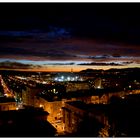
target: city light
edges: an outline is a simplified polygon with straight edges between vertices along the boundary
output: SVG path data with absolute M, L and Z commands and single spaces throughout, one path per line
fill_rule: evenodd
M 72 79 L 73 82 L 75 79 L 74 77 L 70 79 Z
M 4 94 L 4 96 L 8 97 L 8 94 Z
M 67 80 L 70 81 L 70 77 L 67 77 Z
M 82 116 L 86 110 L 82 112 L 82 109 L 78 110 L 78 106 L 75 106 L 74 111 L 72 106 L 69 109 L 69 105 L 65 105 L 69 102 L 79 101 L 80 97 L 86 103 L 94 106 L 90 113 L 90 117 L 92 116 L 96 116 L 96 108 L 99 105 L 98 113 L 103 112 L 97 117 L 101 122 L 102 124 L 106 125 L 105 122 L 108 117 L 104 118 L 105 119 L 100 119 L 101 115 L 103 118 L 105 114 L 102 109 L 100 111 L 100 107 L 107 108 L 107 103 L 109 106 L 111 97 L 114 96 L 114 98 L 119 97 L 120 102 L 125 102 L 128 96 L 131 96 L 135 94 L 140 94 L 140 89 L 130 89 L 134 86 L 132 85 L 136 85 L 138 81 L 133 80 L 129 81 L 124 86 L 124 78 L 121 82 L 121 78 L 115 81 L 113 75 L 111 78 L 106 76 L 104 77 L 99 74 L 95 76 L 93 75 L 90 77 L 89 75 L 85 76 L 81 76 L 79 73 L 79 76 L 71 75 L 71 73 L 63 74 L 64 75 L 59 74 L 54 76 L 53 74 L 46 78 L 46 75 L 42 77 L 35 76 L 34 79 L 30 78 L 32 75 L 28 76 L 28 80 L 22 79 L 17 79 L 17 77 L 12 76 L 12 80 L 10 77 L 2 78 L 4 91 L 5 91 L 3 95 L 6 97 L 11 97 L 11 93 L 14 93 L 15 103 L 14 108 L 10 107 L 7 109 L 14 110 L 25 109 L 25 106 L 31 106 L 38 109 L 40 108 L 45 111 L 49 113 L 47 120 L 52 126 L 56 128 L 58 134 L 71 131 L 68 125 L 69 120 L 73 125 L 72 128 L 76 127 L 75 121 L 79 119 L 78 115 L 70 118 L 66 117 L 69 115 L 64 115 L 65 113 L 63 107 L 66 111 L 71 109 L 71 112 L 75 112 L 75 115 L 78 111 Z M 107 137 L 109 133 L 107 128 L 102 128 L 100 137 Z M 34 84 L 35 82 L 35 86 L 29 86 Z M 98 94 L 98 91 L 101 92 L 101 94 Z M 97 90 L 101 88 L 103 90 Z M 11 81 L 7 79 L 10 78 Z M 14 89 L 18 89 L 17 91 Z M 92 115 L 92 111 L 94 112 Z
M 43 81 L 42 84 L 47 84 L 47 82 Z
M 56 93 L 56 89 L 53 89 L 53 93 Z
M 59 78 L 55 78 L 55 81 L 59 80 L 57 79 Z
M 140 13 L 140 3 L 133 4 L 109 3 L 102 4 L 98 3 L 49 3 L 6 3 L 0 3 L 0 70 L 0 137 L 34 137 L 32 138 L 46 137 L 46 140 L 52 137 L 65 138 L 94 138 L 103 138 L 140 137 Z
M 101 87 L 99 86 L 96 88 L 101 89 Z
M 38 106 L 41 108 L 44 106 L 41 104 Z

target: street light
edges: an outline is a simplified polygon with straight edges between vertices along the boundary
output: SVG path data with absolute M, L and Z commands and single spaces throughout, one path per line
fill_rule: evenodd
M 44 105 L 40 104 L 40 108 L 44 107 L 42 106 Z
M 67 80 L 70 81 L 70 77 L 67 77 Z

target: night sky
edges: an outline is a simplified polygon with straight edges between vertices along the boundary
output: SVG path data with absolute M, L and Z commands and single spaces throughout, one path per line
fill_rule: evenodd
M 0 3 L 0 68 L 33 70 L 54 71 L 70 71 L 72 67 L 73 71 L 77 71 L 88 68 L 99 69 L 117 68 L 140 67 L 140 11 L 139 13 L 140 4 L 136 3 L 17 3 Z

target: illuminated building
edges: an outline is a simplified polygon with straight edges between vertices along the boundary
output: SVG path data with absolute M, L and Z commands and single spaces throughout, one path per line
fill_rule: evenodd
M 94 82 L 95 84 L 94 85 L 95 89 L 102 89 L 103 88 L 102 85 L 102 79 L 101 78 L 97 78 Z
M 79 76 L 73 73 L 59 73 L 54 77 L 54 81 L 60 82 L 73 81 L 82 81 L 82 78 Z
M 48 101 L 45 97 L 41 97 L 37 96 L 35 98 L 35 102 L 34 106 L 37 107 L 43 108 L 45 112 L 46 111 L 49 113 L 48 120 L 57 130 L 58 131 L 63 131 L 62 120 L 62 111 L 61 109 L 63 105 L 63 101 L 61 100 Z
M 12 110 L 16 110 L 16 103 L 14 98 L 12 98 L 0 97 L 0 111 L 5 111 Z

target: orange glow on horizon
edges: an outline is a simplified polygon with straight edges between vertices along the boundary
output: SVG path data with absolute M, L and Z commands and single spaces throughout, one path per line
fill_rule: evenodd
M 71 72 L 71 70 L 74 72 L 78 72 L 82 70 L 89 69 L 101 69 L 105 70 L 113 68 L 119 69 L 124 68 L 136 68 L 134 67 L 140 68 L 140 65 L 138 64 L 133 64 L 133 65 L 117 66 L 90 66 L 84 65 L 86 66 L 82 65 L 84 66 L 80 65 L 81 66 L 77 65 L 49 65 L 45 67 L 38 68 L 22 69 L 12 69 L 0 68 L 0 70 L 11 70 L 26 71 L 33 71 L 48 72 Z

